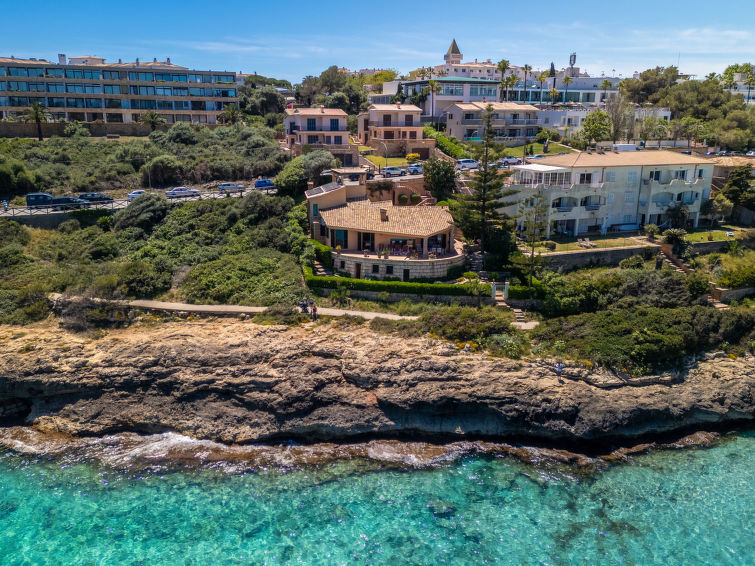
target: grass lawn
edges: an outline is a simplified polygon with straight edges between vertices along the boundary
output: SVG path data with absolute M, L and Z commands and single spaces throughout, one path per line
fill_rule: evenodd
M 577 242 L 577 238 L 555 238 L 551 241 L 557 242 L 555 252 L 571 251 L 576 250 L 583 251 L 591 249 L 597 249 L 617 247 L 627 247 L 641 245 L 641 243 L 627 236 L 627 234 L 616 234 L 618 235 L 594 236 L 588 236 L 591 242 L 598 245 L 596 247 L 588 248 L 580 246 Z M 551 251 L 541 245 L 536 248 L 536 253 L 547 253 Z M 584 237 L 579 238 L 584 240 Z
M 372 147 L 364 145 L 359 145 L 358 149 L 360 153 L 370 152 L 374 150 Z
M 732 240 L 743 236 L 745 230 L 739 227 L 731 225 L 722 225 L 718 228 L 711 231 L 705 229 L 697 229 L 690 233 L 688 233 L 685 239 L 690 242 L 695 243 L 710 241 L 721 241 Z M 727 236 L 727 232 L 733 232 L 735 237 Z M 712 240 L 709 240 L 709 235 L 712 235 Z
M 574 152 L 574 150 L 558 143 L 550 142 L 548 154 L 570 153 Z M 520 157 L 523 155 L 525 145 L 506 148 L 506 155 Z M 544 154 L 542 143 L 532 143 L 534 154 Z
M 371 155 L 367 155 L 366 158 L 374 164 L 379 167 L 388 167 L 390 166 L 405 167 L 409 164 L 406 159 L 401 157 L 388 157 L 387 159 L 381 156 Z

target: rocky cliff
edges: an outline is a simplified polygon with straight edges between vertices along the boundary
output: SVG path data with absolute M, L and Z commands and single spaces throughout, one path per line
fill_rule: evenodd
M 559 376 L 552 362 L 500 359 L 459 350 L 443 342 L 427 339 L 408 339 L 373 333 L 364 326 L 338 328 L 328 324 L 289 329 L 228 320 L 136 325 L 98 337 L 65 332 L 52 319 L 27 328 L 0 326 L 0 424 L 33 425 L 37 430 L 83 436 L 129 431 L 144 433 L 172 431 L 225 443 L 247 443 L 293 439 L 301 441 L 333 441 L 365 436 L 397 436 L 406 439 L 423 435 L 510 437 L 534 437 L 552 441 L 618 440 L 734 421 L 752 420 L 755 415 L 755 359 L 710 356 L 681 375 L 635 383 L 568 365 Z

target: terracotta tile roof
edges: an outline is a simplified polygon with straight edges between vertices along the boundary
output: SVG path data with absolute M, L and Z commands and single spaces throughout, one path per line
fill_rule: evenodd
M 515 111 L 536 112 L 539 110 L 534 106 L 529 104 L 525 104 L 509 102 L 472 102 L 468 103 L 456 103 L 455 106 L 462 110 L 478 111 L 485 110 L 488 105 L 491 105 L 495 111 Z
M 35 59 L 37 60 L 18 58 L 4 57 L 0 57 L 0 63 L 30 64 L 34 65 L 35 64 L 46 64 L 48 65 L 52 63 L 43 59 Z
M 403 104 L 399 105 L 395 104 L 372 104 L 369 109 L 371 110 L 384 111 L 395 111 L 422 112 L 421 108 L 411 104 Z
M 416 207 L 412 206 L 392 206 L 390 202 L 376 202 L 362 201 L 349 203 L 338 207 L 319 211 L 320 215 L 328 227 L 334 229 L 342 229 L 389 234 L 408 237 L 428 237 L 446 230 L 454 223 L 447 207 L 429 206 Z M 381 209 L 387 210 L 387 220 L 381 220 Z
M 724 157 L 717 157 L 709 161 L 713 162 L 716 166 L 723 167 L 735 167 L 748 166 L 755 167 L 755 158 L 746 157 L 742 156 L 728 156 Z
M 594 152 L 590 153 L 582 152 L 545 157 L 537 160 L 539 164 L 573 168 L 582 167 L 624 166 L 685 165 L 711 164 L 711 161 L 707 159 L 664 150 L 642 150 L 638 151 L 613 152 L 608 150 L 602 154 Z
M 288 117 L 297 115 L 304 116 L 332 116 L 347 117 L 347 113 L 341 109 L 329 108 L 298 108 L 290 109 L 291 108 L 284 110 Z

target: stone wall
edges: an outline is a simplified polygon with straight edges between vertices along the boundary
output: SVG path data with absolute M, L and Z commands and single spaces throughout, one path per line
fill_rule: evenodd
M 627 247 L 604 248 L 579 251 L 555 252 L 541 255 L 544 261 L 553 270 L 561 269 L 567 271 L 581 267 L 602 265 L 607 266 L 616 266 L 621 261 L 635 255 L 654 255 L 659 252 L 660 246 L 647 244 Z
M 469 296 L 441 295 L 425 295 L 402 293 L 390 293 L 380 296 L 382 292 L 359 290 L 349 290 L 350 298 L 359 298 L 376 301 L 377 300 L 386 300 L 389 302 L 399 302 L 407 299 L 414 302 L 422 302 L 452 304 L 456 304 L 474 306 L 478 305 L 478 298 Z M 495 300 L 490 297 L 485 296 L 480 298 L 481 304 L 487 305 L 491 305 L 495 304 Z M 333 289 L 320 288 L 315 290 L 322 296 L 328 297 Z
M 450 267 L 464 264 L 466 258 L 462 255 L 457 255 L 446 258 L 441 258 L 433 260 L 410 260 L 402 258 L 377 259 L 374 255 L 363 257 L 348 255 L 338 255 L 333 251 L 334 267 L 340 271 L 348 272 L 352 277 L 356 277 L 357 264 L 361 264 L 361 279 L 368 275 L 375 278 L 395 277 L 404 280 L 404 270 L 409 270 L 409 279 L 426 278 L 444 280 Z M 373 265 L 378 265 L 378 273 L 373 272 Z M 393 267 L 393 273 L 388 273 L 388 267 Z
M 723 302 L 729 302 L 734 300 L 738 300 L 751 295 L 755 295 L 755 287 L 739 288 L 730 289 L 726 288 L 720 288 L 714 287 L 711 292 L 714 299 Z

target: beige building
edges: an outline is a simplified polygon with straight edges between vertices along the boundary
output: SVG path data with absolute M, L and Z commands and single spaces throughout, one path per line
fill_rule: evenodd
M 215 124 L 219 113 L 230 104 L 238 104 L 235 72 L 193 71 L 169 61 L 144 61 L 108 63 L 104 58 L 92 56 L 70 57 L 59 54 L 57 63 L 39 59 L 23 59 L 0 57 L 0 118 L 14 117 L 34 102 L 38 102 L 47 107 L 54 120 L 117 123 L 137 122 L 145 112 L 152 110 L 162 115 L 167 123 L 184 122 Z
M 345 166 L 358 165 L 358 145 L 350 143 L 350 134 L 347 124 L 347 113 L 340 109 L 327 108 L 321 106 L 313 108 L 288 108 L 285 112 L 284 125 L 287 145 L 294 155 L 300 155 L 306 146 L 310 149 L 324 149 L 330 151 Z
M 367 111 L 358 115 L 358 140 L 363 144 L 375 148 L 379 154 L 388 156 L 397 155 L 405 155 L 409 153 L 418 153 L 421 159 L 426 159 L 430 157 L 431 151 L 435 144 L 435 140 L 423 138 L 423 127 L 421 123 L 422 110 L 416 105 L 397 103 L 395 104 L 372 104 Z
M 495 132 L 496 141 L 512 145 L 521 145 L 526 140 L 533 141 L 539 129 L 540 121 L 538 117 L 538 109 L 533 105 L 508 102 L 480 102 L 455 103 L 448 111 L 447 124 L 447 134 L 458 139 L 470 141 L 480 141 L 485 133 L 484 128 L 483 116 L 490 105 L 494 113 L 492 126 Z
M 334 182 L 305 191 L 312 237 L 332 247 L 336 269 L 347 272 L 353 277 L 382 279 L 386 277 L 394 277 L 406 280 L 421 278 L 445 279 L 449 268 L 463 264 L 465 260 L 460 243 L 455 241 L 455 228 L 447 207 L 429 206 L 395 206 L 391 200 L 382 200 L 382 193 L 373 193 L 367 188 L 364 171 L 359 172 L 359 181 L 346 181 L 348 170 L 333 171 Z
M 706 159 L 669 151 L 645 150 L 620 152 L 580 152 L 543 158 L 530 163 L 513 167 L 514 173 L 510 188 L 519 191 L 520 203 L 501 210 L 510 215 L 520 217 L 526 202 L 539 195 L 549 203 L 547 236 L 554 234 L 575 235 L 596 232 L 635 230 L 642 225 L 652 223 L 664 228 L 669 226 L 667 211 L 683 204 L 689 212 L 688 225 L 697 226 L 702 202 L 709 198 L 714 164 Z

